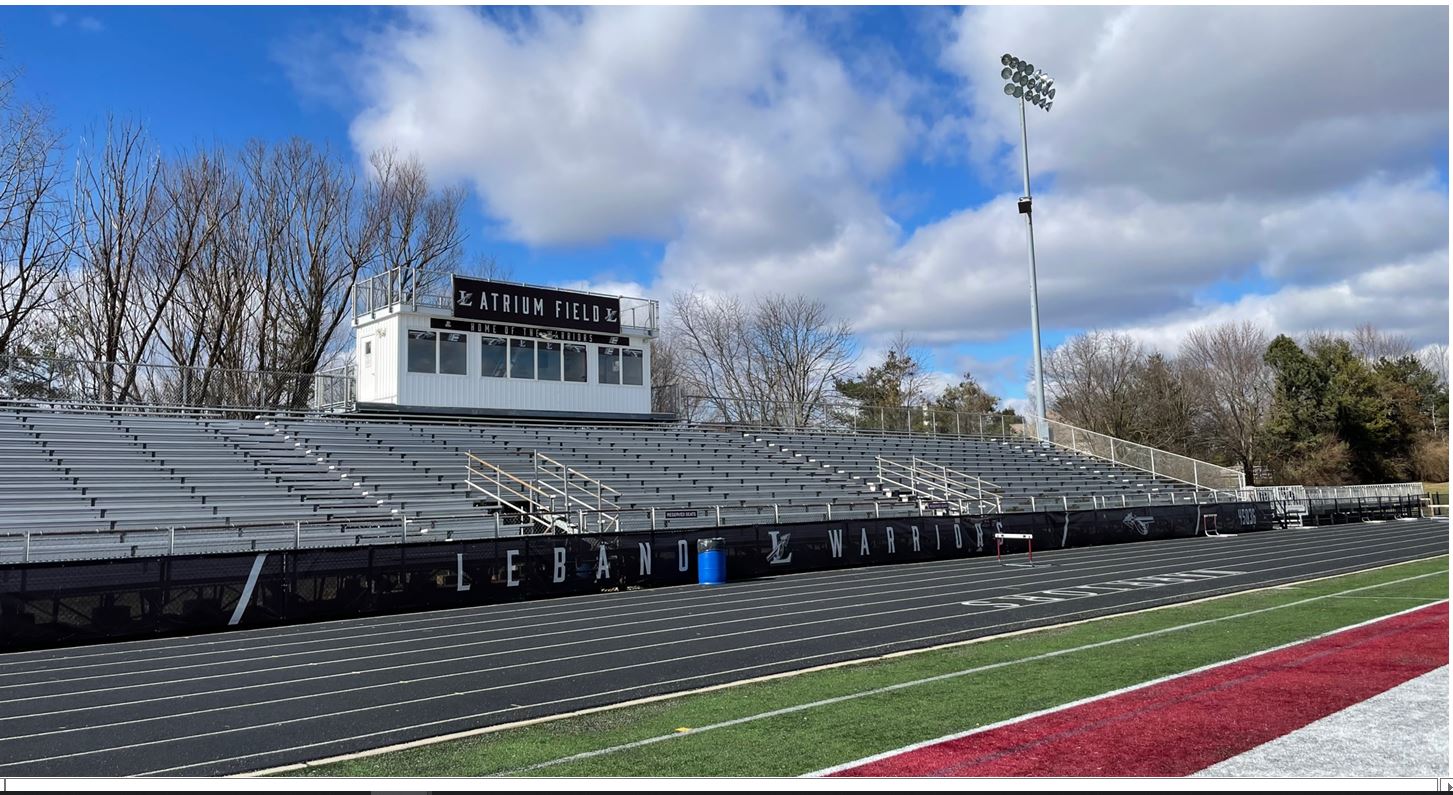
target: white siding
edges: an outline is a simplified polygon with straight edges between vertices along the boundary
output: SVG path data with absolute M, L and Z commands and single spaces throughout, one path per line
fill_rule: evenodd
M 360 317 L 356 329 L 359 401 L 440 408 L 501 409 L 535 411 L 644 414 L 651 411 L 650 369 L 651 356 L 649 339 L 633 336 L 625 347 L 643 349 L 643 386 L 599 384 L 598 345 L 587 343 L 588 382 L 584 383 L 485 377 L 481 376 L 482 334 L 468 333 L 468 373 L 464 375 L 407 372 L 407 339 L 409 330 L 430 330 L 430 314 L 393 314 L 372 321 Z M 362 366 L 361 342 L 368 334 L 373 336 L 377 384 L 367 384 Z

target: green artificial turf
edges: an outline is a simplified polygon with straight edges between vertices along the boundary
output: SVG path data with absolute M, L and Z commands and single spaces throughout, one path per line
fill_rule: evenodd
M 583 715 L 405 750 L 294 770 L 291 775 L 443 777 L 497 775 L 584 776 L 782 776 L 797 775 L 1266 649 L 1448 597 L 1447 557 L 1442 557 L 1328 579 L 1032 632 Z M 1291 606 L 1088 649 L 1077 648 L 1281 605 Z M 866 691 L 964 671 L 971 672 L 874 695 Z M 608 753 L 562 763 L 567 756 L 608 749 Z M 1292 604 L 1357 588 L 1358 593 Z M 658 741 L 634 749 L 616 747 L 650 739 Z M 805 706 L 832 697 L 844 699 L 827 705 Z M 788 713 L 764 718 L 763 713 L 786 709 Z M 713 725 L 735 720 L 744 722 L 716 729 Z M 1057 652 L 1057 656 L 1036 660 L 1025 659 Z

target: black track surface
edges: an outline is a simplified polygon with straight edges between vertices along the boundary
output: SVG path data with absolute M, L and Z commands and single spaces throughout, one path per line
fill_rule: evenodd
M 1230 538 L 1183 539 L 1050 552 L 1037 557 L 1049 567 L 1003 568 L 990 558 L 821 572 L 729 584 L 718 588 L 679 587 L 208 635 L 0 655 L 0 776 L 217 775 L 255 770 L 473 728 L 799 668 L 1410 560 L 1448 553 L 1448 525 L 1445 521 L 1418 520 L 1271 531 Z M 1217 572 L 1149 588 L 1144 580 L 1123 590 L 1013 607 L 965 604 L 1018 594 L 1181 572 Z

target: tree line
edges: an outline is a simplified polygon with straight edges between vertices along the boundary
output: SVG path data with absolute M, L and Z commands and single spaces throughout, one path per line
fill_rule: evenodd
M 348 347 L 349 296 L 357 274 L 396 268 L 451 269 L 459 264 L 462 239 L 459 222 L 462 189 L 432 186 L 420 163 L 387 150 L 374 152 L 362 168 L 302 138 L 165 153 L 140 123 L 108 118 L 70 150 L 44 108 L 16 100 L 13 79 L 0 84 L 0 371 L 12 395 L 119 402 L 152 401 L 212 405 L 303 407 L 309 399 L 312 373 L 337 362 Z
M 1418 480 L 1446 482 L 1448 467 L 1448 391 L 1446 346 L 1434 346 L 1419 356 L 1407 338 L 1364 325 L 1349 333 L 1315 332 L 1298 341 L 1284 334 L 1273 338 L 1255 324 L 1243 321 L 1193 329 L 1173 356 L 1150 350 L 1127 334 L 1095 330 L 1071 338 L 1045 355 L 1045 378 L 1051 418 L 1124 439 L 1241 469 L 1250 483 L 1292 483 L 1330 485 Z
M 1322 485 L 1413 480 L 1447 481 L 1448 460 L 1447 346 L 1435 346 L 1418 355 L 1408 339 L 1364 325 L 1347 334 L 1317 332 L 1298 340 L 1282 335 L 1273 338 L 1250 321 L 1194 328 L 1173 354 L 1152 350 L 1128 334 L 1095 329 L 1072 337 L 1046 353 L 1045 372 L 1050 418 L 1103 434 L 1242 470 L 1249 484 L 1286 483 Z M 818 424 L 915 432 L 974 432 L 978 421 L 997 432 L 1015 424 L 1014 413 L 967 372 L 939 389 L 908 338 L 900 333 L 877 361 L 860 367 L 854 329 L 817 299 L 769 294 L 753 300 L 685 291 L 674 294 L 662 337 L 653 346 L 653 386 L 668 387 L 685 401 L 665 407 L 697 419 L 797 427 Z

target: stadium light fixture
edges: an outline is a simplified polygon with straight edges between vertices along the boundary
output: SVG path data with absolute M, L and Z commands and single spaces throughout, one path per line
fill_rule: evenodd
M 1006 52 L 1000 59 L 1002 67 L 1001 77 L 1007 81 L 1004 87 L 1004 93 L 1018 100 L 1022 143 L 1024 192 L 1018 203 L 1018 209 L 1026 221 L 1030 283 L 1030 305 L 1035 387 L 1037 397 L 1038 433 L 1040 439 L 1048 439 L 1046 416 L 1047 412 L 1044 383 L 1037 289 L 1037 275 L 1032 222 L 1032 196 L 1030 187 L 1026 111 L 1026 102 L 1049 112 L 1056 95 L 1053 78 L 1029 63 Z

